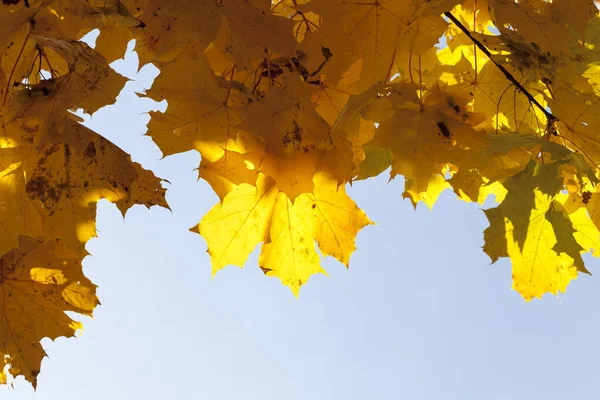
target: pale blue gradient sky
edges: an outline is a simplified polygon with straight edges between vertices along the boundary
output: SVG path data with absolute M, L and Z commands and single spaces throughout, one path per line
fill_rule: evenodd
M 329 258 L 323 262 L 330 276 L 314 276 L 301 291 L 299 301 L 274 278 L 266 278 L 258 268 L 256 251 L 243 270 L 228 266 L 211 281 L 209 260 L 203 239 L 188 231 L 217 200 L 205 182 L 196 182 L 199 154 L 192 152 L 160 160 L 161 154 L 144 132 L 149 102 L 139 100 L 132 92 L 149 86 L 155 70 L 147 67 L 136 77 L 135 55 L 129 54 L 127 62 L 117 62 L 115 68 L 136 81 L 128 83 L 116 106 L 100 110 L 87 124 L 133 155 L 133 159 L 169 181 L 167 197 L 172 210 L 136 206 L 128 212 L 124 221 L 115 206 L 102 200 L 98 213 L 98 236 L 86 246 L 92 255 L 84 260 L 84 272 L 99 286 L 98 294 L 102 302 L 93 320 L 85 319 L 85 331 L 79 339 L 43 340 L 49 356 L 43 363 L 36 394 L 22 378 L 16 380 L 14 389 L 0 388 L 0 400 L 83 399 L 87 400 L 154 399 L 302 400 L 337 399 L 477 400 L 600 399 L 600 355 L 599 278 L 580 277 L 560 299 L 550 296 L 527 304 L 510 287 L 510 265 L 505 260 L 492 265 L 481 249 L 486 220 L 477 206 L 457 200 L 451 192 L 445 192 L 431 213 L 424 205 L 414 211 L 408 200 L 402 200 L 402 179 L 387 183 L 387 177 L 356 183 L 348 192 L 378 225 L 367 228 L 358 236 L 358 246 L 349 270 Z M 590 261 L 590 271 L 596 272 L 599 260 Z

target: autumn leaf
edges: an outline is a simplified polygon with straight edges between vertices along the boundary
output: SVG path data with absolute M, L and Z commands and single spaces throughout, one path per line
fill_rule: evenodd
M 72 311 L 89 316 L 99 303 L 95 293 L 95 286 L 81 272 L 81 258 L 62 245 L 59 240 L 43 241 L 21 235 L 18 247 L 5 253 L 0 260 L 0 300 L 3 312 L 0 321 L 0 353 L 7 355 L 0 360 L 0 371 L 4 371 L 4 366 L 9 365 L 8 371 L 12 376 L 23 375 L 35 388 L 42 360 L 46 355 L 39 341 L 46 337 L 53 339 L 61 336 L 72 337 L 83 326 L 67 315 L 64 311 Z M 6 383 L 6 376 L 0 372 L 0 382 Z
M 500 257 L 510 257 L 513 267 L 513 288 L 522 294 L 526 300 L 536 297 L 540 297 L 547 292 L 556 294 L 560 291 L 564 292 L 569 282 L 577 277 L 577 271 L 587 272 L 580 254 L 587 250 L 579 243 L 583 238 L 576 239 L 574 235 L 576 230 L 567 213 L 563 211 L 556 199 L 561 188 L 560 181 L 555 180 L 561 173 L 560 163 L 546 164 L 538 164 L 532 161 L 527 168 L 504 183 L 509 193 L 499 207 L 485 211 L 491 226 L 483 233 L 486 242 L 484 249 L 494 262 Z
M 217 205 L 203 218 L 198 227 L 198 232 L 208 241 L 208 249 L 211 259 L 213 274 L 228 265 L 243 266 L 248 256 L 258 244 L 266 240 L 267 226 L 266 222 L 271 218 L 271 211 L 278 197 L 278 192 L 272 180 L 261 177 L 258 181 L 256 187 L 247 184 L 241 185 L 226 196 L 223 202 Z
M 313 192 L 313 177 L 317 170 L 320 155 L 319 144 L 328 138 L 330 128 L 326 121 L 315 111 L 310 101 L 310 93 L 295 79 L 290 79 L 286 90 L 272 88 L 267 100 L 253 104 L 248 107 L 249 115 L 238 127 L 247 132 L 253 132 L 262 139 L 261 146 L 255 150 L 261 155 L 260 172 L 272 178 L 280 191 L 287 195 L 293 202 L 298 195 Z
M 139 165 L 132 162 L 129 156 L 113 144 L 76 122 L 70 122 L 65 127 L 61 143 L 50 143 L 38 153 L 34 153 L 22 161 L 26 179 L 25 191 L 29 202 L 39 202 L 43 208 L 42 215 L 44 222 L 43 229 L 38 232 L 46 237 L 60 237 L 66 245 L 73 249 L 82 250 L 85 242 L 96 235 L 95 225 L 96 205 L 100 199 L 105 198 L 114 203 L 123 213 L 134 204 L 142 204 L 148 206 L 157 205 L 168 207 L 164 199 L 165 191 L 160 185 L 159 180 L 150 172 L 142 169 Z
M 79 108 L 90 114 L 113 102 L 127 80 L 110 68 L 106 59 L 77 38 L 101 20 L 99 12 L 103 6 L 77 3 L 69 9 L 66 3 L 34 1 L 3 5 L 0 13 L 1 25 L 8 38 L 13 40 L 0 58 L 0 130 L 2 138 L 0 145 L 0 287 L 4 312 L 0 324 L 0 353 L 4 355 L 0 368 L 0 380 L 5 383 L 8 377 L 22 375 L 35 386 L 44 352 L 39 342 L 44 337 L 72 336 L 82 327 L 63 312 L 68 311 L 89 315 L 97 304 L 94 285 L 82 274 L 81 267 L 85 243 L 96 234 L 95 224 L 96 204 L 102 197 L 111 200 L 124 212 L 134 204 L 167 206 L 159 179 L 133 162 L 127 154 L 113 144 L 82 125 L 72 111 Z M 75 17 L 83 19 L 66 27 L 64 20 Z M 7 7 L 13 8 L 6 15 Z
M 360 230 L 371 222 L 337 184 L 324 176 L 315 177 L 314 193 L 306 193 L 297 198 L 294 203 L 283 193 L 278 190 L 273 180 L 261 174 L 256 187 L 246 184 L 241 185 L 231 192 L 204 217 L 196 230 L 207 240 L 213 274 L 227 265 L 243 266 L 248 256 L 259 243 L 263 243 L 259 260 L 259 266 L 267 276 L 276 276 L 297 295 L 300 287 L 315 273 L 324 273 L 315 246 L 316 240 L 323 255 L 331 255 L 347 266 L 351 254 L 355 249 L 355 237 Z
M 306 210 L 313 209 L 310 221 L 312 236 L 317 242 L 322 254 L 326 256 L 330 255 L 348 267 L 350 255 L 355 251 L 355 237 L 361 229 L 372 223 L 348 196 L 343 188 L 338 188 L 335 182 L 330 181 L 321 175 L 316 175 L 315 180 L 315 186 L 314 193 L 299 198 L 297 202 L 299 208 Z
M 185 51 L 187 45 L 192 44 L 202 49 L 213 42 L 241 67 L 247 67 L 250 63 L 263 55 L 265 49 L 292 56 L 291 50 L 296 43 L 292 33 L 293 22 L 287 19 L 267 12 L 251 2 L 235 0 L 205 1 L 188 0 L 182 3 L 171 2 L 167 3 L 156 0 L 149 0 L 136 16 L 143 24 L 143 30 L 135 30 L 138 34 L 134 36 L 138 44 L 138 51 L 143 62 L 153 61 L 164 62 L 171 61 Z
M 446 28 L 446 24 L 439 16 L 447 7 L 451 7 L 452 1 L 438 2 L 434 5 L 427 2 L 403 0 L 393 0 L 385 2 L 373 1 L 315 0 L 300 9 L 304 12 L 313 12 L 323 19 L 322 25 L 302 43 L 302 47 L 308 53 L 317 54 L 316 48 L 328 47 L 335 56 L 323 69 L 325 73 L 332 76 L 334 83 L 338 81 L 344 72 L 350 68 L 359 57 L 362 61 L 362 68 L 358 80 L 360 88 L 364 90 L 379 81 L 384 81 L 390 77 L 389 73 L 395 60 L 396 53 L 403 48 L 417 55 L 429 49 L 436 43 Z M 316 66 L 319 60 L 311 60 L 310 66 Z
M 39 36 L 29 36 L 28 43 L 31 42 L 31 49 L 32 55 L 25 55 L 15 61 L 20 68 L 30 69 L 35 59 L 44 59 L 47 51 L 51 50 L 60 57 L 67 67 L 66 74 L 59 76 L 55 76 L 53 71 L 48 72 L 51 79 L 41 80 L 35 85 L 29 86 L 32 91 L 39 93 L 41 101 L 34 102 L 24 96 L 22 90 L 9 90 L 5 95 L 3 106 L 13 96 L 17 97 L 12 101 L 20 103 L 23 109 L 31 108 L 23 111 L 49 119 L 58 103 L 69 109 L 81 108 L 88 113 L 93 113 L 103 106 L 113 103 L 125 83 L 126 79 L 115 72 L 102 57 L 84 43 L 75 41 L 62 40 Z M 12 88 L 19 89 L 21 85 L 21 78 L 26 77 L 13 74 L 12 81 L 6 83 Z M 44 74 L 40 69 L 38 73 Z

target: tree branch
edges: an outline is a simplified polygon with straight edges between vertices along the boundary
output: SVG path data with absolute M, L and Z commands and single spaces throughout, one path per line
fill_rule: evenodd
M 558 118 L 549 111 L 538 102 L 531 93 L 526 90 L 523 86 L 505 67 L 494 60 L 490 51 L 477 39 L 471 33 L 451 12 L 444 12 L 444 15 L 450 19 L 461 31 L 467 35 L 470 39 L 490 60 L 504 75 L 510 82 L 526 96 L 528 100 L 540 110 L 547 117 L 547 127 L 549 132 L 554 135 L 557 135 L 556 130 L 554 127 L 554 123 L 558 121 Z

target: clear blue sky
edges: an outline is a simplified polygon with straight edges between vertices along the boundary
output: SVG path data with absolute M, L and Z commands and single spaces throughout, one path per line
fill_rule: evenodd
M 147 67 L 136 77 L 136 57 L 129 53 L 127 62 L 117 62 L 114 67 L 136 81 L 128 83 L 115 106 L 101 110 L 89 121 L 89 125 L 133 155 L 134 159 L 172 183 L 167 194 L 172 210 L 136 206 L 128 212 L 124 221 L 115 206 L 102 200 L 98 213 L 98 237 L 88 243 L 89 256 L 84 261 L 84 272 L 99 286 L 98 293 L 102 303 L 80 338 L 42 341 L 49 355 L 43 362 L 37 393 L 20 377 L 11 389 L 0 387 L 0 400 L 51 399 L 119 400 L 124 399 L 331 400 L 399 399 L 422 400 L 472 400 L 600 399 L 599 365 L 600 361 L 600 278 L 579 277 L 560 298 L 549 296 L 526 304 L 510 287 L 510 264 L 504 260 L 492 266 L 482 251 L 482 231 L 488 224 L 478 207 L 458 200 L 447 191 L 431 212 L 423 205 L 414 212 L 408 200 L 402 200 L 402 179 L 387 183 L 387 177 L 357 183 L 348 192 L 379 226 L 367 227 L 358 237 L 358 250 L 352 257 L 349 270 L 328 258 L 323 264 L 331 276 L 314 276 L 301 291 L 299 301 L 274 278 L 266 278 L 257 266 L 257 253 L 253 254 L 243 271 L 229 266 L 211 281 L 209 259 L 203 239 L 188 231 L 217 200 L 206 183 L 195 181 L 199 155 L 192 152 L 160 160 L 161 154 L 148 137 L 143 137 L 150 103 L 138 100 L 132 90 L 149 86 L 155 70 Z M 592 274 L 598 270 L 599 260 L 590 262 Z

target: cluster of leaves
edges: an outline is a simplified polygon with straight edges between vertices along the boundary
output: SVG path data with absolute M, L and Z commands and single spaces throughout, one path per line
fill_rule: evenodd
M 0 380 L 6 381 L 6 373 L 23 376 L 35 385 L 43 352 L 38 340 L 72 335 L 79 326 L 63 313 L 67 310 L 90 314 L 97 303 L 93 285 L 80 273 L 85 242 L 94 235 L 95 204 L 101 197 L 111 200 L 123 211 L 135 203 L 166 206 L 159 179 L 130 160 L 123 151 L 80 124 L 69 110 L 82 109 L 89 114 L 114 101 L 125 80 L 107 65 L 123 56 L 128 42 L 134 38 L 141 63 L 153 62 L 162 72 L 145 96 L 169 102 L 165 113 L 153 112 L 147 131 L 166 156 L 194 149 L 201 153 L 199 177 L 207 181 L 221 200 L 193 229 L 206 239 L 214 273 L 230 264 L 242 266 L 255 247 L 261 243 L 259 266 L 269 276 L 276 276 L 296 294 L 313 273 L 323 273 L 316 245 L 323 256 L 331 255 L 347 266 L 355 245 L 355 235 L 371 221 L 344 192 L 346 183 L 376 176 L 391 167 L 390 179 L 401 174 L 405 179 L 405 198 L 432 206 L 444 189 L 452 189 L 462 200 L 482 203 L 492 194 L 499 206 L 484 211 L 491 225 L 484 231 L 484 251 L 494 260 L 511 257 L 514 288 L 527 299 L 564 290 L 579 272 L 587 272 L 581 253 L 600 254 L 600 132 L 600 17 L 592 0 L 188 0 L 4 0 L 0 9 L 0 120 L 0 302 L 4 310 L 0 315 Z M 94 50 L 76 40 L 93 29 L 101 30 Z

